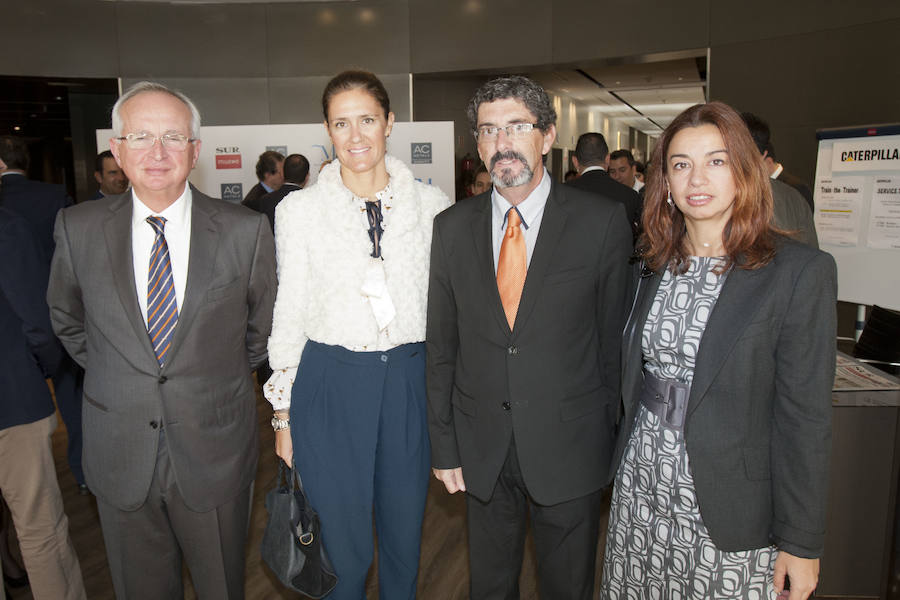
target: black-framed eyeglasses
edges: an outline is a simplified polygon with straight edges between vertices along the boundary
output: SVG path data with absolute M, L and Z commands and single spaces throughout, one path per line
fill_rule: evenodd
M 477 128 L 474 133 L 477 141 L 491 141 L 497 139 L 500 131 L 504 131 L 509 138 L 521 138 L 527 136 L 537 127 L 537 123 L 532 123 L 522 122 L 520 123 L 513 123 L 502 127 L 494 126 L 482 126 Z
M 124 141 L 129 148 L 135 150 L 145 150 L 150 148 L 159 140 L 163 147 L 172 151 L 184 151 L 187 147 L 189 143 L 196 141 L 196 138 L 189 138 L 183 134 L 175 133 L 166 133 L 160 136 L 155 136 L 146 132 L 138 132 L 115 138 L 117 141 Z

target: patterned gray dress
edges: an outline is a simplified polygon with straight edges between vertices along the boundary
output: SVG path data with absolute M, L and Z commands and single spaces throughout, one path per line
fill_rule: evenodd
M 776 596 L 772 582 L 772 572 L 777 551 L 774 547 L 738 552 L 721 552 L 714 546 L 701 518 L 682 430 L 671 428 L 642 405 L 637 412 L 635 424 L 617 475 L 613 493 L 600 598 L 638 600 L 718 599 L 773 600 Z M 642 348 L 646 370 L 658 378 L 690 383 L 701 338 L 726 276 L 712 271 L 723 260 L 718 258 L 693 257 L 686 274 L 674 276 L 665 271 L 642 333 Z

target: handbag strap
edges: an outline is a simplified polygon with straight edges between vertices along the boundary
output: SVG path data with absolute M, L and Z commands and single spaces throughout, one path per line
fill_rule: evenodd
M 290 469 L 290 480 L 287 475 L 288 467 L 284 460 L 279 458 L 279 465 L 278 486 L 289 491 L 292 495 L 297 490 L 303 498 L 307 510 L 311 509 L 303 489 L 302 480 L 293 460 Z M 314 534 L 312 530 L 313 525 L 310 522 L 308 530 L 304 528 L 302 519 L 299 519 L 295 529 L 294 534 L 301 544 L 308 546 L 314 541 Z

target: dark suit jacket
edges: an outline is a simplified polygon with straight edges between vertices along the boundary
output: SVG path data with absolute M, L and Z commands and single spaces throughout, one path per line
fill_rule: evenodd
M 48 295 L 54 329 L 73 358 L 85 368 L 83 419 L 85 475 L 92 491 L 107 502 L 127 511 L 141 506 L 147 496 L 156 461 L 160 425 L 165 427 L 169 457 L 183 499 L 192 510 L 209 511 L 244 490 L 255 477 L 258 451 L 256 397 L 250 371 L 265 360 L 276 286 L 273 236 L 264 217 L 240 206 L 207 197 L 192 187 L 190 258 L 185 296 L 176 325 L 170 359 L 161 370 L 151 346 L 135 290 L 131 240 L 132 199 L 131 192 L 97 201 L 79 204 L 60 212 L 56 227 L 57 246 Z
M 605 170 L 593 170 L 584 173 L 566 184 L 573 187 L 596 194 L 621 203 L 625 206 L 627 217 L 634 233 L 638 232 L 640 225 L 642 202 L 642 198 L 640 194 L 627 186 L 620 183 L 611 178 Z
M 254 206 L 247 206 L 267 216 L 274 232 L 275 210 L 279 202 L 289 193 L 302 189 L 300 185 L 288 182 L 285 182 L 281 188 L 263 196 L 256 202 Z
M 836 268 L 832 256 L 783 237 L 773 261 L 757 270 L 731 269 L 701 339 L 689 398 L 684 433 L 701 515 L 715 546 L 722 551 L 736 551 L 775 545 L 802 558 L 822 555 L 831 428 L 831 389 L 834 381 L 836 317 Z M 622 342 L 624 426 L 618 441 L 615 462 L 619 464 L 638 410 L 642 377 L 641 333 L 662 276 L 658 273 L 637 280 L 638 290 Z
M 21 174 L 11 173 L 0 178 L 0 205 L 24 217 L 29 223 L 36 235 L 38 243 L 48 265 L 54 251 L 53 232 L 54 223 L 59 210 L 72 204 L 72 199 L 68 197 L 63 186 L 30 180 Z
M 796 189 L 804 198 L 809 205 L 811 212 L 815 212 L 813 194 L 809 186 L 801 179 L 783 170 L 776 179 Z
M 62 349 L 52 331 L 45 297 L 48 277 L 48 268 L 31 228 L 24 218 L 11 211 L 0 208 L 0 341 L 0 430 L 36 421 L 52 414 L 55 410 L 45 378 L 55 371 L 62 356 Z
M 260 212 L 257 206 L 258 200 L 268 193 L 261 183 L 257 183 L 247 193 L 241 203 L 241 204 L 258 212 Z
M 514 330 L 509 329 L 498 294 L 492 253 L 490 192 L 460 201 L 435 217 L 427 314 L 427 382 L 433 467 L 442 468 L 462 467 L 468 493 L 486 501 L 491 495 L 514 434 L 522 474 L 532 499 L 547 506 L 589 494 L 606 485 L 613 443 L 613 426 L 619 401 L 619 350 L 628 282 L 627 260 L 633 244 L 623 209 L 618 204 L 554 182 L 550 192 L 524 286 Z

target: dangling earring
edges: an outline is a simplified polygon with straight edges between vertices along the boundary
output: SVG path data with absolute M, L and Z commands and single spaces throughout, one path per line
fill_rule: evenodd
M 674 205 L 671 193 L 667 186 L 667 200 L 666 200 L 669 206 L 671 207 Z

